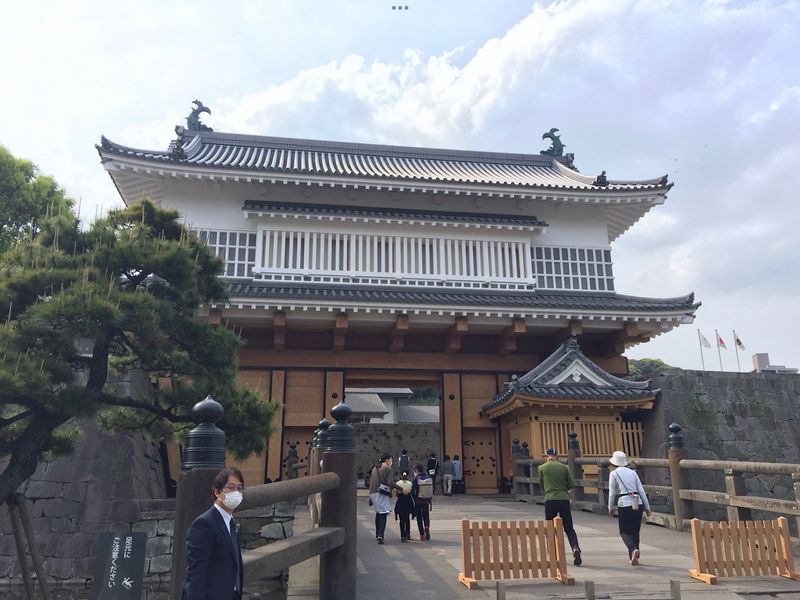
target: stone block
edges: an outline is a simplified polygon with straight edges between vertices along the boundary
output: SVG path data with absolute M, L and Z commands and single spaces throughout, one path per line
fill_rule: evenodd
M 110 522 L 112 519 L 113 508 L 114 502 L 106 500 L 90 500 L 83 505 L 84 509 L 80 517 L 81 523 L 97 523 Z
M 62 483 L 46 481 L 30 481 L 24 493 L 27 497 L 32 499 L 39 498 L 61 498 L 63 495 L 63 490 L 64 484 Z
M 172 536 L 174 529 L 174 520 L 159 520 L 157 522 L 156 531 L 158 535 Z
M 52 557 L 44 560 L 44 568 L 49 577 L 53 577 L 59 579 L 70 579 L 73 575 L 73 568 L 72 559 L 66 558 L 58 558 Z
M 89 556 L 75 559 L 73 564 L 74 576 L 79 579 L 91 579 L 94 575 L 94 568 L 96 551 L 92 551 Z
M 294 518 L 294 514 L 295 508 L 293 504 L 288 502 L 281 502 L 276 504 L 274 514 L 275 517 L 283 517 Z
M 112 517 L 114 521 L 132 523 L 140 521 L 140 513 L 138 503 L 132 499 L 131 499 L 113 501 L 112 510 Z
M 151 521 L 142 521 L 132 524 L 132 532 L 146 532 L 148 539 L 157 536 L 157 531 L 158 521 L 149 520 Z
M 288 538 L 293 536 L 293 520 L 289 521 L 287 521 L 282 524 L 284 531 L 284 538 Z
M 85 502 L 87 495 L 88 486 L 84 484 L 74 483 L 67 483 L 63 485 L 63 497 L 78 502 Z
M 170 537 L 163 536 L 157 537 L 148 538 L 146 548 L 146 556 L 153 556 L 163 554 L 167 554 L 171 552 L 172 538 Z
M 4 551 L 0 556 L 0 579 L 6 579 L 11 574 L 12 558 L 13 557 L 5 555 Z
M 148 560 L 147 571 L 148 574 L 160 574 L 169 573 L 171 568 L 171 554 L 163 554 L 161 555 L 153 556 Z
M 260 528 L 260 536 L 265 539 L 270 540 L 277 540 L 285 538 L 284 530 L 281 523 L 271 523 Z

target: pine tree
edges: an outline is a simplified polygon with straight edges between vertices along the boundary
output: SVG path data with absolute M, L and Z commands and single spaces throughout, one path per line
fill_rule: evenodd
M 239 457 L 264 450 L 276 406 L 255 392 L 236 388 L 236 352 L 241 342 L 234 332 L 195 317 L 199 306 L 226 298 L 227 290 L 219 276 L 223 265 L 211 250 L 180 224 L 177 212 L 161 209 L 147 200 L 136 205 L 112 212 L 83 232 L 71 210 L 41 220 L 38 232 L 0 255 L 0 467 L 0 503 L 6 500 L 35 470 L 43 452 L 67 453 L 75 436 L 71 425 L 76 417 L 97 417 L 106 428 L 143 428 L 158 436 L 169 437 L 191 428 L 190 408 L 209 393 L 226 408 L 220 427 L 226 432 L 229 450 Z M 145 398 L 122 394 L 119 388 L 108 384 L 109 374 L 138 369 L 155 381 L 169 382 Z

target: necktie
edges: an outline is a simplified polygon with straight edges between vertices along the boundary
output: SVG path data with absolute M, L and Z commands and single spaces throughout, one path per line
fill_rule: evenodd
M 239 575 L 239 542 L 238 537 L 233 519 L 230 519 L 230 530 L 231 542 L 233 546 L 234 550 L 234 556 L 237 570 L 236 575 L 235 586 L 234 590 L 238 591 L 240 578 Z

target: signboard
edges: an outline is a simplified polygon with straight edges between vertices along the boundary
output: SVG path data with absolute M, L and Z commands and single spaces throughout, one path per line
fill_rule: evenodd
M 146 535 L 143 531 L 132 533 L 100 533 L 95 564 L 95 574 L 92 587 L 92 600 L 141 600 L 146 544 Z

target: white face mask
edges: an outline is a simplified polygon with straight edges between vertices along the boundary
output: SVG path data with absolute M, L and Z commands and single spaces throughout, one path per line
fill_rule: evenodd
M 243 497 L 241 492 L 237 491 L 231 492 L 226 492 L 223 500 L 223 503 L 227 509 L 233 510 L 237 508 L 240 504 Z

